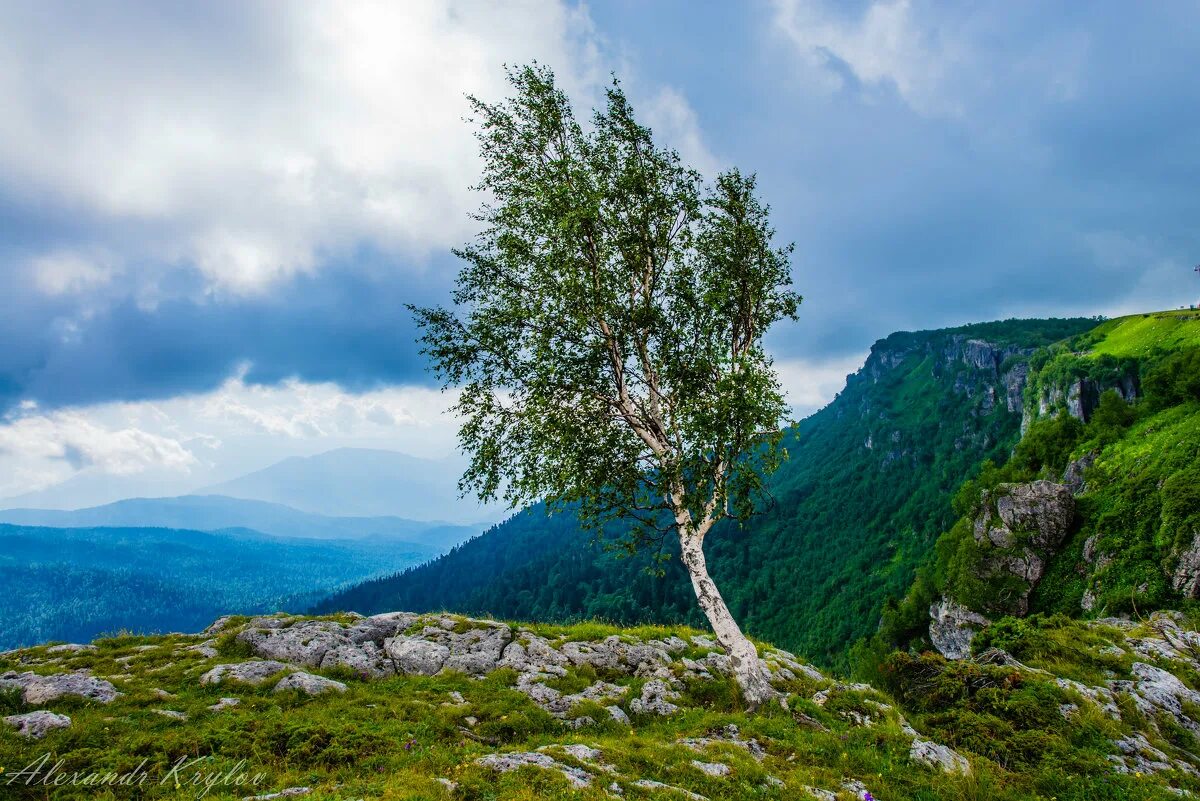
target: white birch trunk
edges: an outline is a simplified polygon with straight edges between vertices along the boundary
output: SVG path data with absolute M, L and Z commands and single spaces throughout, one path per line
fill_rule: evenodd
M 682 560 L 689 573 L 699 605 L 705 614 L 719 643 L 731 660 L 733 674 L 740 688 L 744 700 L 750 709 L 755 709 L 778 696 L 770 685 L 761 664 L 755 647 L 741 631 L 708 572 L 702 547 L 703 537 L 689 532 L 689 527 L 680 525 Z

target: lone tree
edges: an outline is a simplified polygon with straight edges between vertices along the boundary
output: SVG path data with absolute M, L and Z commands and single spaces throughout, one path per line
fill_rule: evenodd
M 536 65 L 508 70 L 515 97 L 495 105 L 470 97 L 485 169 L 479 189 L 489 198 L 475 216 L 483 228 L 474 242 L 454 252 L 463 260 L 453 297 L 457 309 L 412 308 L 423 331 L 421 341 L 445 386 L 462 387 L 455 410 L 463 420 L 458 438 L 471 460 L 459 487 L 490 501 L 501 496 L 515 507 L 545 498 L 552 509 L 571 506 L 590 529 L 623 529 L 621 544 L 630 551 L 676 535 L 701 609 L 730 660 L 745 702 L 753 708 L 774 697 L 752 643 L 742 633 L 706 568 L 703 540 L 719 520 L 750 515 L 764 478 L 779 465 L 785 400 L 761 340 L 770 325 L 783 318 L 795 318 L 800 296 L 789 290 L 789 246 L 775 249 L 767 209 L 755 196 L 755 179 L 733 170 L 719 175 L 711 187 L 672 150 L 656 147 L 649 129 L 638 124 L 617 80 L 585 130 L 548 68 Z

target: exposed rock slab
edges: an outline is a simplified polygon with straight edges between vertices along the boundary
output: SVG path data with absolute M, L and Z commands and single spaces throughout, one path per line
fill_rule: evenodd
M 247 662 L 219 665 L 200 676 L 200 684 L 204 685 L 217 684 L 232 680 L 252 685 L 261 685 L 280 673 L 291 669 L 288 665 L 274 660 L 252 660 Z
M 985 617 L 950 599 L 944 597 L 932 605 L 929 610 L 931 621 L 929 625 L 930 641 L 939 652 L 948 659 L 964 659 L 971 655 L 971 643 L 977 631 L 989 625 L 990 621 Z
M 15 728 L 18 734 L 33 739 L 41 739 L 53 730 L 69 727 L 72 722 L 69 716 L 42 710 L 4 717 L 5 724 Z
M 110 703 L 121 695 L 110 682 L 96 678 L 85 672 L 62 673 L 46 675 L 40 675 L 30 672 L 20 673 L 10 671 L 0 675 L 0 688 L 20 688 L 24 702 L 31 705 L 42 705 L 66 696 L 75 696 L 96 701 L 100 703 Z

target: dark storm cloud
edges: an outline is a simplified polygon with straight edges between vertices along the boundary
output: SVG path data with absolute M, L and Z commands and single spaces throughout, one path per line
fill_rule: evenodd
M 44 408 L 90 404 L 103 401 L 153 399 L 213 389 L 245 364 L 248 383 L 272 383 L 294 377 L 309 381 L 332 381 L 350 389 L 365 389 L 387 384 L 423 383 L 427 379 L 414 340 L 417 333 L 403 304 L 442 295 L 445 288 L 432 289 L 408 272 L 383 271 L 373 276 L 333 269 L 294 280 L 268 296 L 222 300 L 177 298 L 146 307 L 126 298 L 91 315 L 80 316 L 69 302 L 48 303 L 34 292 L 9 296 L 13 309 L 0 320 L 0 336 L 7 345 L 0 352 L 0 411 L 28 398 Z M 22 293 L 22 287 L 8 286 L 11 292 Z
M 935 6 L 923 3 L 804 4 L 800 40 L 779 22 L 794 4 L 780 3 L 697 8 L 692 3 L 604 3 L 590 8 L 600 34 L 629 58 L 632 73 L 678 89 L 695 109 L 707 147 L 723 162 L 757 172 L 782 240 L 796 240 L 796 286 L 806 297 L 800 323 L 775 333 L 770 344 L 779 356 L 818 362 L 860 352 L 889 332 L 1019 315 L 1082 314 L 1178 305 L 1200 297 L 1192 267 L 1200 258 L 1200 92 L 1199 9 L 1188 4 L 1017 4 Z M 404 303 L 445 300 L 454 263 L 439 250 L 428 269 L 392 268 L 368 250 L 333 262 L 319 257 L 311 273 L 284 278 L 259 294 L 209 293 L 198 272 L 176 264 L 139 263 L 83 292 L 51 294 L 34 287 L 25 265 L 37 253 L 165 236 L 128 215 L 117 220 L 0 179 L 0 342 L 0 410 L 27 398 L 46 408 L 120 399 L 157 398 L 212 388 L 248 362 L 247 380 L 268 383 L 292 377 L 358 387 L 427 381 Z M 155 19 L 155 32 L 187 28 L 189 52 L 211 39 L 239 69 L 255 66 L 238 54 L 255 48 L 224 32 L 223 20 L 192 11 L 200 20 Z M 892 39 L 873 36 L 866 22 L 870 7 L 883 8 Z M 128 42 L 128 30 L 111 33 L 114 41 Z M 134 253 L 161 252 L 154 242 Z M 888 42 L 912 46 L 892 54 Z

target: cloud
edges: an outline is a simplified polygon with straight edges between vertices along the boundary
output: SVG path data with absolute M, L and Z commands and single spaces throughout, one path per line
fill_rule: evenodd
M 865 360 L 867 354 L 863 354 L 828 360 L 796 359 L 777 360 L 775 367 L 788 400 L 796 417 L 801 418 L 825 406 L 845 387 L 846 377 L 859 369 Z
M 273 386 L 249 384 L 240 373 L 214 390 L 157 401 L 103 403 L 78 409 L 45 411 L 30 403 L 0 419 L 0 498 L 19 495 L 83 478 L 112 491 L 109 501 L 127 494 L 179 493 L 259 468 L 289 456 L 306 455 L 345 446 L 393 449 L 421 456 L 442 458 L 454 452 L 457 427 L 448 410 L 456 395 L 417 387 L 389 387 L 363 392 L 347 392 L 335 384 L 288 380 Z M 109 477 L 119 477 L 131 480 L 105 484 Z
M 142 236 L 117 248 L 124 262 L 143 260 L 198 270 L 209 285 L 235 293 L 258 292 L 297 272 L 310 272 L 321 258 L 365 240 L 394 253 L 417 257 L 459 243 L 469 232 L 470 187 L 477 173 L 476 144 L 463 120 L 466 92 L 495 97 L 505 90 L 500 64 L 541 59 L 558 67 L 565 85 L 576 88 L 592 71 L 586 16 L 551 0 L 500 5 L 475 1 L 329 2 L 276 5 L 264 2 L 220 2 L 173 12 L 139 2 L 89 9 L 67 4 L 7 4 L 0 44 L 0 96 L 5 97 L 5 125 L 0 127 L 0 169 L 23 198 L 60 202 L 102 221 L 137 225 Z
M 928 19 L 918 20 L 911 0 L 879 0 L 869 3 L 858 16 L 846 16 L 844 5 L 835 7 L 807 0 L 777 0 L 775 25 L 795 46 L 809 77 L 821 88 L 828 91 L 845 89 L 850 84 L 870 89 L 890 87 L 915 108 L 924 111 L 950 111 L 940 90 L 945 76 L 961 66 L 964 48 L 955 40 L 953 32 Z
M 0 1 L 0 91 L 5 110 L 0 137 L 0 292 L 12 307 L 0 320 L 0 413 L 23 399 L 36 399 L 45 409 L 209 391 L 246 363 L 248 384 L 334 381 L 349 389 L 427 381 L 405 304 L 445 302 L 456 266 L 447 251 L 472 235 L 479 164 L 465 94 L 497 99 L 508 93 L 502 65 L 539 60 L 550 65 L 582 110 L 601 97 L 610 61 L 585 7 L 555 0 L 523 0 L 501 6 L 481 0 L 442 0 L 267 3 L 226 0 L 186 7 L 130 1 L 100 8 L 53 2 L 32 5 Z M 680 91 L 632 77 L 633 97 L 701 167 L 713 166 L 691 106 Z
M 194 455 L 177 440 L 134 427 L 105 427 L 78 413 L 59 412 L 46 415 L 23 416 L 0 425 L 0 460 L 8 463 L 4 480 L 0 480 L 0 497 L 38 489 L 60 482 L 85 468 L 112 475 L 130 475 L 156 470 L 187 472 L 197 461 Z

